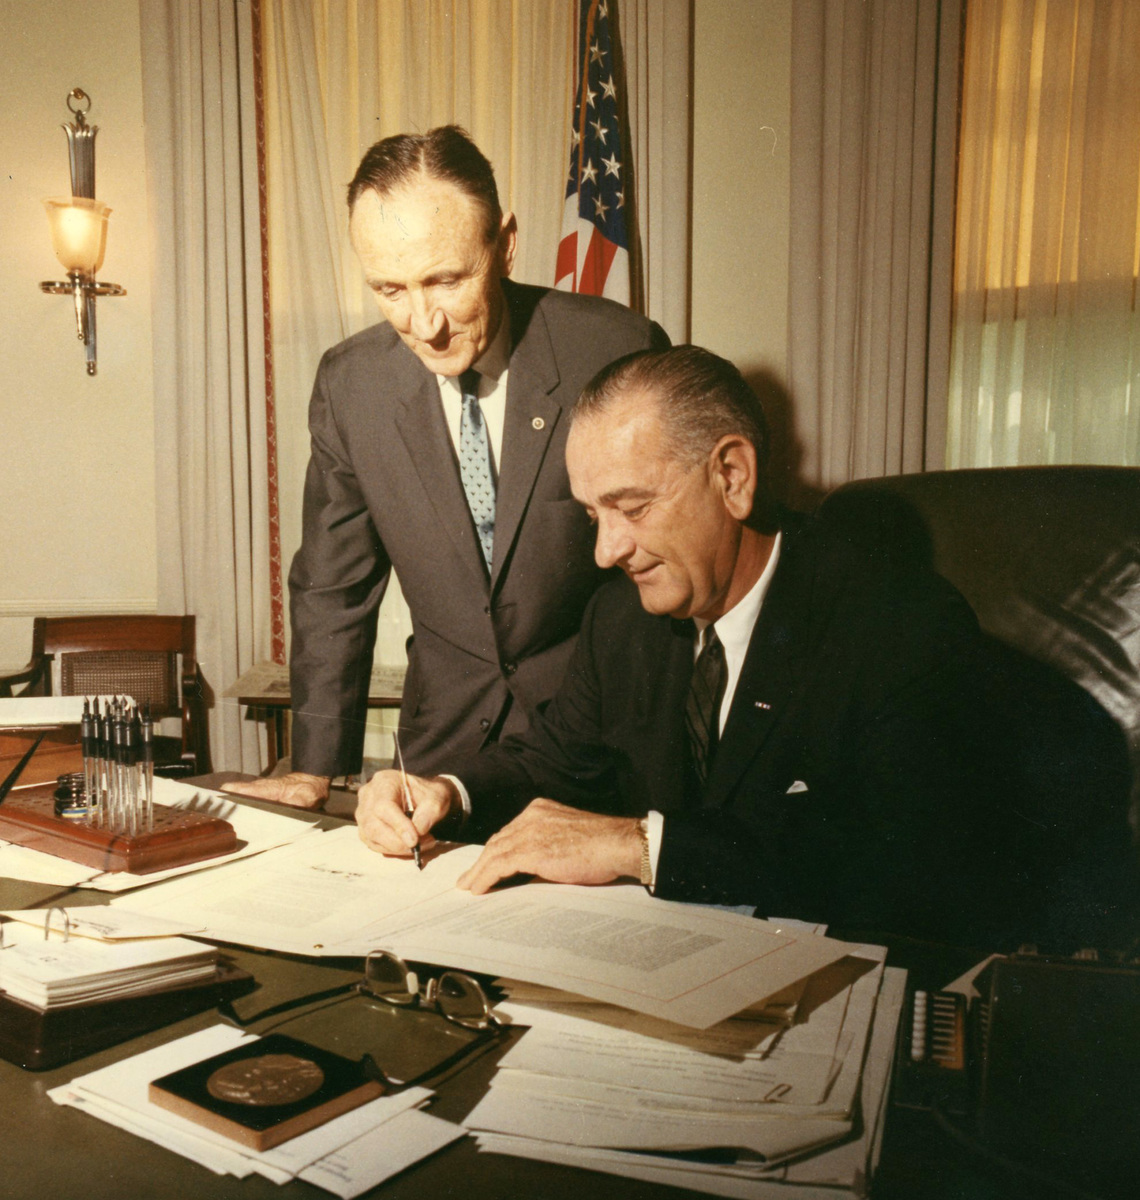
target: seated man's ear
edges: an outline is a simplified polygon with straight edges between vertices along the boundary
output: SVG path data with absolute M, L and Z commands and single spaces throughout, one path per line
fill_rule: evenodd
M 497 254 L 498 258 L 498 266 L 500 277 L 506 277 L 510 275 L 515 261 L 517 246 L 517 224 L 514 212 L 508 212 L 503 215 L 498 236 Z
M 751 514 L 758 485 L 758 462 L 755 448 L 750 441 L 741 435 L 731 434 L 722 437 L 712 452 L 711 461 L 714 483 L 720 487 L 726 508 L 736 520 L 743 521 Z

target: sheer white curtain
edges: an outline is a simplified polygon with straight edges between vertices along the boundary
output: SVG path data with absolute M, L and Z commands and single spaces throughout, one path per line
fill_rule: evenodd
M 894 474 L 941 464 L 948 358 L 952 196 L 960 0 L 798 0 L 793 8 L 788 381 L 795 410 L 796 434 L 803 446 L 802 483 L 808 490 L 829 488 L 849 479 Z
M 955 311 L 949 443 L 950 466 L 979 466 L 1078 462 L 1140 466 L 1140 314 L 1136 306 L 1136 281 L 1140 270 L 1140 6 L 1134 0 L 971 0 L 967 10 L 955 276 Z
M 265 375 L 262 335 L 262 290 L 250 7 L 243 3 L 192 4 L 182 0 L 140 0 L 143 37 L 143 78 L 149 201 L 153 235 L 155 424 L 158 521 L 158 599 L 160 612 L 195 614 L 198 658 L 215 698 L 210 713 L 211 752 L 215 768 L 258 772 L 262 761 L 257 724 L 242 720 L 237 701 L 222 701 L 221 692 L 257 659 L 270 657 Z

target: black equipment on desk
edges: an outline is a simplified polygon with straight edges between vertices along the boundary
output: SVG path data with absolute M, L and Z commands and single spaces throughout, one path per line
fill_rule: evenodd
M 967 1011 L 964 996 L 947 993 L 912 993 L 900 1030 L 894 1098 L 899 1105 L 933 1109 L 952 1120 L 973 1114 L 969 1134 L 990 1151 L 1041 1173 L 1074 1181 L 1084 1193 L 1109 1196 L 1134 1195 L 1140 1173 L 1140 964 L 1137 960 L 1101 961 L 1088 951 L 1071 958 L 1024 952 L 992 961 L 974 982 L 980 996 Z

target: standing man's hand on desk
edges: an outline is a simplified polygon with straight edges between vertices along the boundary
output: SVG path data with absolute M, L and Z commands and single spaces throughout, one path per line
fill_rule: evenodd
M 409 857 L 414 846 L 426 847 L 434 843 L 429 831 L 452 814 L 462 810 L 462 803 L 458 787 L 446 777 L 425 778 L 409 774 L 407 778 L 413 812 L 406 813 L 401 772 L 394 770 L 385 770 L 376 773 L 369 782 L 359 790 L 356 819 L 361 840 L 372 849 L 389 856 Z
M 329 795 L 330 777 L 291 772 L 280 776 L 224 784 L 222 790 L 235 794 L 264 800 L 268 800 L 303 809 L 314 810 L 322 808 Z

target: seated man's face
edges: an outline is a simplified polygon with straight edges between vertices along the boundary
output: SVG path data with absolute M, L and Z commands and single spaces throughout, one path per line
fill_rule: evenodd
M 487 241 L 486 210 L 455 185 L 422 175 L 384 196 L 370 189 L 362 193 L 351 210 L 350 238 L 382 315 L 432 373 L 457 377 L 484 353 L 497 331 L 505 308 L 501 282 L 513 265 L 515 245 L 514 215 L 505 214 L 497 238 Z
M 599 414 L 576 418 L 569 436 L 566 455 L 572 492 L 597 525 L 596 562 L 603 568 L 619 566 L 637 586 L 645 611 L 681 618 L 700 616 L 713 621 L 723 613 L 740 545 L 741 525 L 725 507 L 723 493 L 709 460 L 688 468 L 674 457 L 660 425 L 653 400 L 634 393 L 618 401 Z

